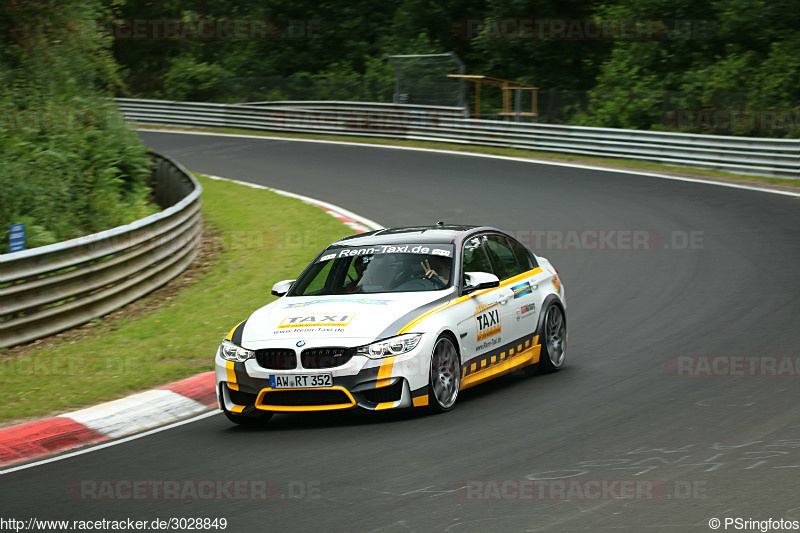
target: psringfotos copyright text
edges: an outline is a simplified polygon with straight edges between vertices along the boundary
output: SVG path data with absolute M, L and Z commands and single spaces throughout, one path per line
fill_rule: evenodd
M 762 520 L 758 520 L 750 518 L 745 519 L 741 518 L 727 517 L 722 519 L 716 518 L 711 518 L 708 522 L 709 528 L 713 530 L 742 531 L 757 531 L 764 533 L 771 531 L 793 531 L 800 530 L 800 521 L 796 520 L 774 519 L 771 518 Z

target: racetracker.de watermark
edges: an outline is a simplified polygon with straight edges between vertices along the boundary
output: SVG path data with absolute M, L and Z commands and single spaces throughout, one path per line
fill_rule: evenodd
M 87 129 L 97 126 L 99 119 L 98 115 L 95 111 L 88 109 L 42 109 L 0 109 L 0 131 L 37 131 L 48 130 L 67 131 Z
M 666 373 L 673 376 L 692 377 L 800 377 L 800 356 L 736 356 L 724 355 L 702 356 L 675 355 L 668 358 L 664 365 Z
M 672 498 L 672 492 L 676 491 L 688 498 L 697 493 L 705 496 L 705 487 L 683 486 L 670 490 L 664 482 L 657 480 L 635 479 L 489 479 L 480 480 L 473 479 L 456 482 L 454 493 L 460 500 L 484 501 L 489 500 L 556 501 L 646 501 Z
M 450 123 L 452 116 L 445 113 L 439 113 L 435 111 L 419 111 L 404 113 L 373 111 L 365 112 L 355 115 L 351 113 L 334 111 L 276 110 L 270 110 L 269 118 L 273 125 L 300 128 L 318 128 L 323 129 L 329 127 L 332 122 L 339 123 L 344 130 L 355 131 L 365 131 L 407 132 L 411 128 L 418 126 L 433 126 Z
M 285 20 L 263 19 L 200 19 L 194 20 L 168 19 L 131 18 L 129 19 L 79 19 L 70 21 L 69 26 L 73 32 L 77 32 L 83 38 L 93 38 L 103 37 L 118 40 L 197 40 L 201 41 L 234 40 L 312 39 L 321 37 L 322 20 L 318 19 L 297 19 Z
M 519 242 L 533 250 L 580 250 L 603 251 L 641 251 L 664 250 L 703 250 L 704 246 L 704 231 L 673 231 L 665 233 L 655 230 L 633 229 L 578 229 L 560 230 L 517 229 L 509 231 Z
M 0 377 L 18 377 L 31 376 L 44 377 L 48 376 L 61 377 L 83 377 L 105 375 L 121 375 L 135 367 L 128 356 L 107 356 L 79 355 L 62 358 L 36 354 L 34 355 L 0 360 Z
M 665 126 L 677 130 L 719 131 L 800 131 L 800 111 L 793 109 L 748 110 L 730 109 L 680 109 L 665 113 L 662 121 Z
M 595 19 L 560 18 L 522 18 L 505 18 L 461 19 L 453 22 L 453 31 L 457 38 L 469 40 L 474 39 L 499 40 L 693 40 L 710 39 L 716 32 L 715 22 L 711 20 L 671 20 L 623 18 Z
M 70 498 L 79 500 L 128 501 L 261 501 L 281 499 L 304 499 L 308 500 L 321 498 L 321 481 L 294 480 L 282 482 L 272 479 L 179 479 L 175 480 L 157 479 L 88 479 L 72 481 L 66 489 Z

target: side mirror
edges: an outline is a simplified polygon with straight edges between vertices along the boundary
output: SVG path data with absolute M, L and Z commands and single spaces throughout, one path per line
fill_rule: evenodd
M 462 294 L 467 294 L 474 291 L 498 287 L 500 282 L 498 277 L 494 274 L 483 272 L 465 272 L 465 285 L 462 290 Z
M 285 295 L 291 287 L 295 280 L 284 280 L 277 283 L 272 287 L 271 294 L 274 296 L 281 297 Z

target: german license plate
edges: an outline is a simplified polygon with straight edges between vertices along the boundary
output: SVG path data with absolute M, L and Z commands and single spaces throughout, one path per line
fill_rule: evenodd
M 333 385 L 332 374 L 313 374 L 309 375 L 301 374 L 275 375 L 270 375 L 270 385 L 272 389 L 306 388 L 329 387 Z

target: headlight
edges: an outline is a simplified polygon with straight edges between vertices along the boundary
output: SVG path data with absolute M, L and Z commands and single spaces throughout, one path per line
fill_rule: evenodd
M 363 355 L 375 359 L 397 355 L 411 351 L 418 345 L 422 337 L 422 334 L 405 334 L 376 342 L 368 345 L 356 348 L 356 354 Z
M 220 347 L 220 354 L 223 359 L 236 362 L 243 362 L 251 358 L 255 357 L 255 352 L 250 350 L 245 349 L 227 340 L 223 340 Z

